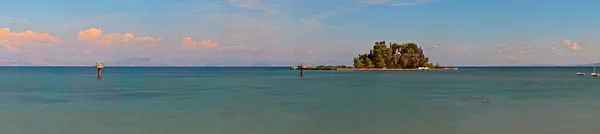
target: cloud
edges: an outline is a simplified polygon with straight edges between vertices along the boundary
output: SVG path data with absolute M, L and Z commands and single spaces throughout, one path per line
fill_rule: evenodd
M 359 0 L 358 3 L 372 5 L 383 4 L 391 6 L 416 6 L 429 3 L 438 2 L 442 0 L 415 0 L 408 2 L 395 2 L 392 0 Z
M 437 45 L 432 45 L 432 49 L 433 47 L 435 49 L 440 47 L 440 45 L 439 45 L 435 44 Z
M 550 51 L 551 54 L 556 54 L 557 52 L 556 48 L 554 46 L 551 46 L 549 47 Z
M 121 33 L 102 33 L 104 32 L 100 29 L 96 28 L 91 28 L 84 31 L 80 31 L 77 35 L 76 41 L 77 40 L 93 44 L 91 45 L 109 46 L 117 44 L 125 45 L 140 44 L 150 45 L 154 44 L 158 41 L 159 41 L 163 40 L 160 38 L 156 39 L 156 38 L 148 36 L 142 36 L 144 37 L 139 36 L 137 37 L 131 33 L 119 34 Z
M 223 46 L 219 48 L 222 50 L 239 50 L 246 49 L 246 47 L 242 45 L 239 45 L 235 46 Z
M 241 45 L 227 46 L 223 46 L 218 42 L 210 40 L 206 40 L 198 41 L 194 40 L 190 37 L 184 37 L 182 40 L 182 48 L 187 49 L 192 49 L 205 48 L 209 49 L 214 48 L 221 50 L 245 50 L 247 46 Z M 255 47 L 251 49 L 255 50 L 259 49 Z
M 581 46 L 575 42 L 574 42 L 570 40 L 563 40 L 561 41 L 563 45 L 567 46 L 571 51 L 576 52 L 582 49 L 582 46 Z M 588 46 L 590 46 L 589 44 Z
M 198 41 L 194 40 L 190 37 L 184 37 L 182 40 L 182 48 L 189 49 L 195 49 L 204 47 L 205 48 L 212 48 L 220 46 L 221 45 L 217 42 L 213 42 L 212 40 L 206 40 Z
M 200 43 L 204 46 L 208 48 L 218 47 L 221 45 L 217 42 L 214 42 L 210 40 L 202 40 Z
M 581 46 L 576 43 L 573 43 L 573 44 L 569 46 L 569 50 L 570 49 L 573 51 L 579 51 L 581 48 Z
M 520 59 L 512 55 L 508 56 L 508 59 L 512 61 L 516 61 L 520 60 Z
M 45 33 L 35 32 L 31 30 L 27 30 L 23 32 L 17 32 L 15 33 L 11 32 L 10 28 L 1 28 L 0 31 L 0 45 L 3 45 L 4 48 L 8 50 L 14 50 L 18 48 L 19 47 L 29 47 L 33 45 L 40 45 L 57 44 L 61 43 L 61 40 L 47 33 Z

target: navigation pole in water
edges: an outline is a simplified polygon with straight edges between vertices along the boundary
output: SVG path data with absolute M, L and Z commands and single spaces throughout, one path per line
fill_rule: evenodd
M 300 70 L 300 76 L 303 77 L 304 75 L 304 69 L 308 67 L 303 64 L 305 63 L 300 63 L 298 67 Z
M 304 75 L 304 69 L 306 69 L 309 67 L 305 65 L 302 63 L 297 64 L 299 65 L 293 66 L 292 65 L 292 70 L 295 70 L 300 69 L 300 76 L 303 77 Z
M 103 61 L 98 61 L 96 62 L 97 74 L 97 78 L 100 79 L 101 79 L 102 73 L 101 75 L 101 71 L 103 68 Z

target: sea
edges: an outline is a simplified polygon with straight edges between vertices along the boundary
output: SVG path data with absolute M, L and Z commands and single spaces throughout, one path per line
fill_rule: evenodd
M 299 70 L 292 70 L 288 67 L 107 67 L 102 70 L 102 78 L 98 79 L 94 67 L 0 67 L 0 134 L 600 134 L 600 77 L 591 77 L 592 67 L 461 67 L 458 71 L 328 71 L 306 70 L 301 78 Z M 586 72 L 586 76 L 576 76 L 575 72 Z

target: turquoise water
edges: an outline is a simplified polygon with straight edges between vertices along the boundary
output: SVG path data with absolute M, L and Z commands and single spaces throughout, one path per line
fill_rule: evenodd
M 306 71 L 304 78 L 298 77 L 299 73 L 288 68 L 129 68 L 108 67 L 104 69 L 102 80 L 96 79 L 95 68 L 67 67 L 0 67 L 0 133 L 5 134 L 198 134 L 484 134 L 583 134 L 600 133 L 600 83 L 600 79 L 589 76 L 593 68 L 561 68 L 557 67 L 535 68 L 462 68 L 458 71 Z M 588 76 L 575 76 L 576 71 L 587 71 Z M 490 103 L 482 103 L 481 98 L 490 97 Z

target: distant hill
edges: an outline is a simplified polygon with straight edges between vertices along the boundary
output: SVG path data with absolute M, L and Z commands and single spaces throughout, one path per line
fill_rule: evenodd
M 110 66 L 154 66 L 167 65 L 167 64 L 151 60 L 150 58 L 137 57 L 133 57 L 131 58 L 105 62 L 105 65 Z
M 557 66 L 559 65 L 549 64 L 530 64 L 526 65 L 523 66 Z
M 595 66 L 600 66 L 600 62 L 598 63 L 594 63 L 584 64 L 576 65 L 579 66 L 592 66 L 597 65 Z
M 34 65 L 30 63 L 30 62 L 18 60 L 8 60 L 0 59 L 0 66 L 29 66 Z

